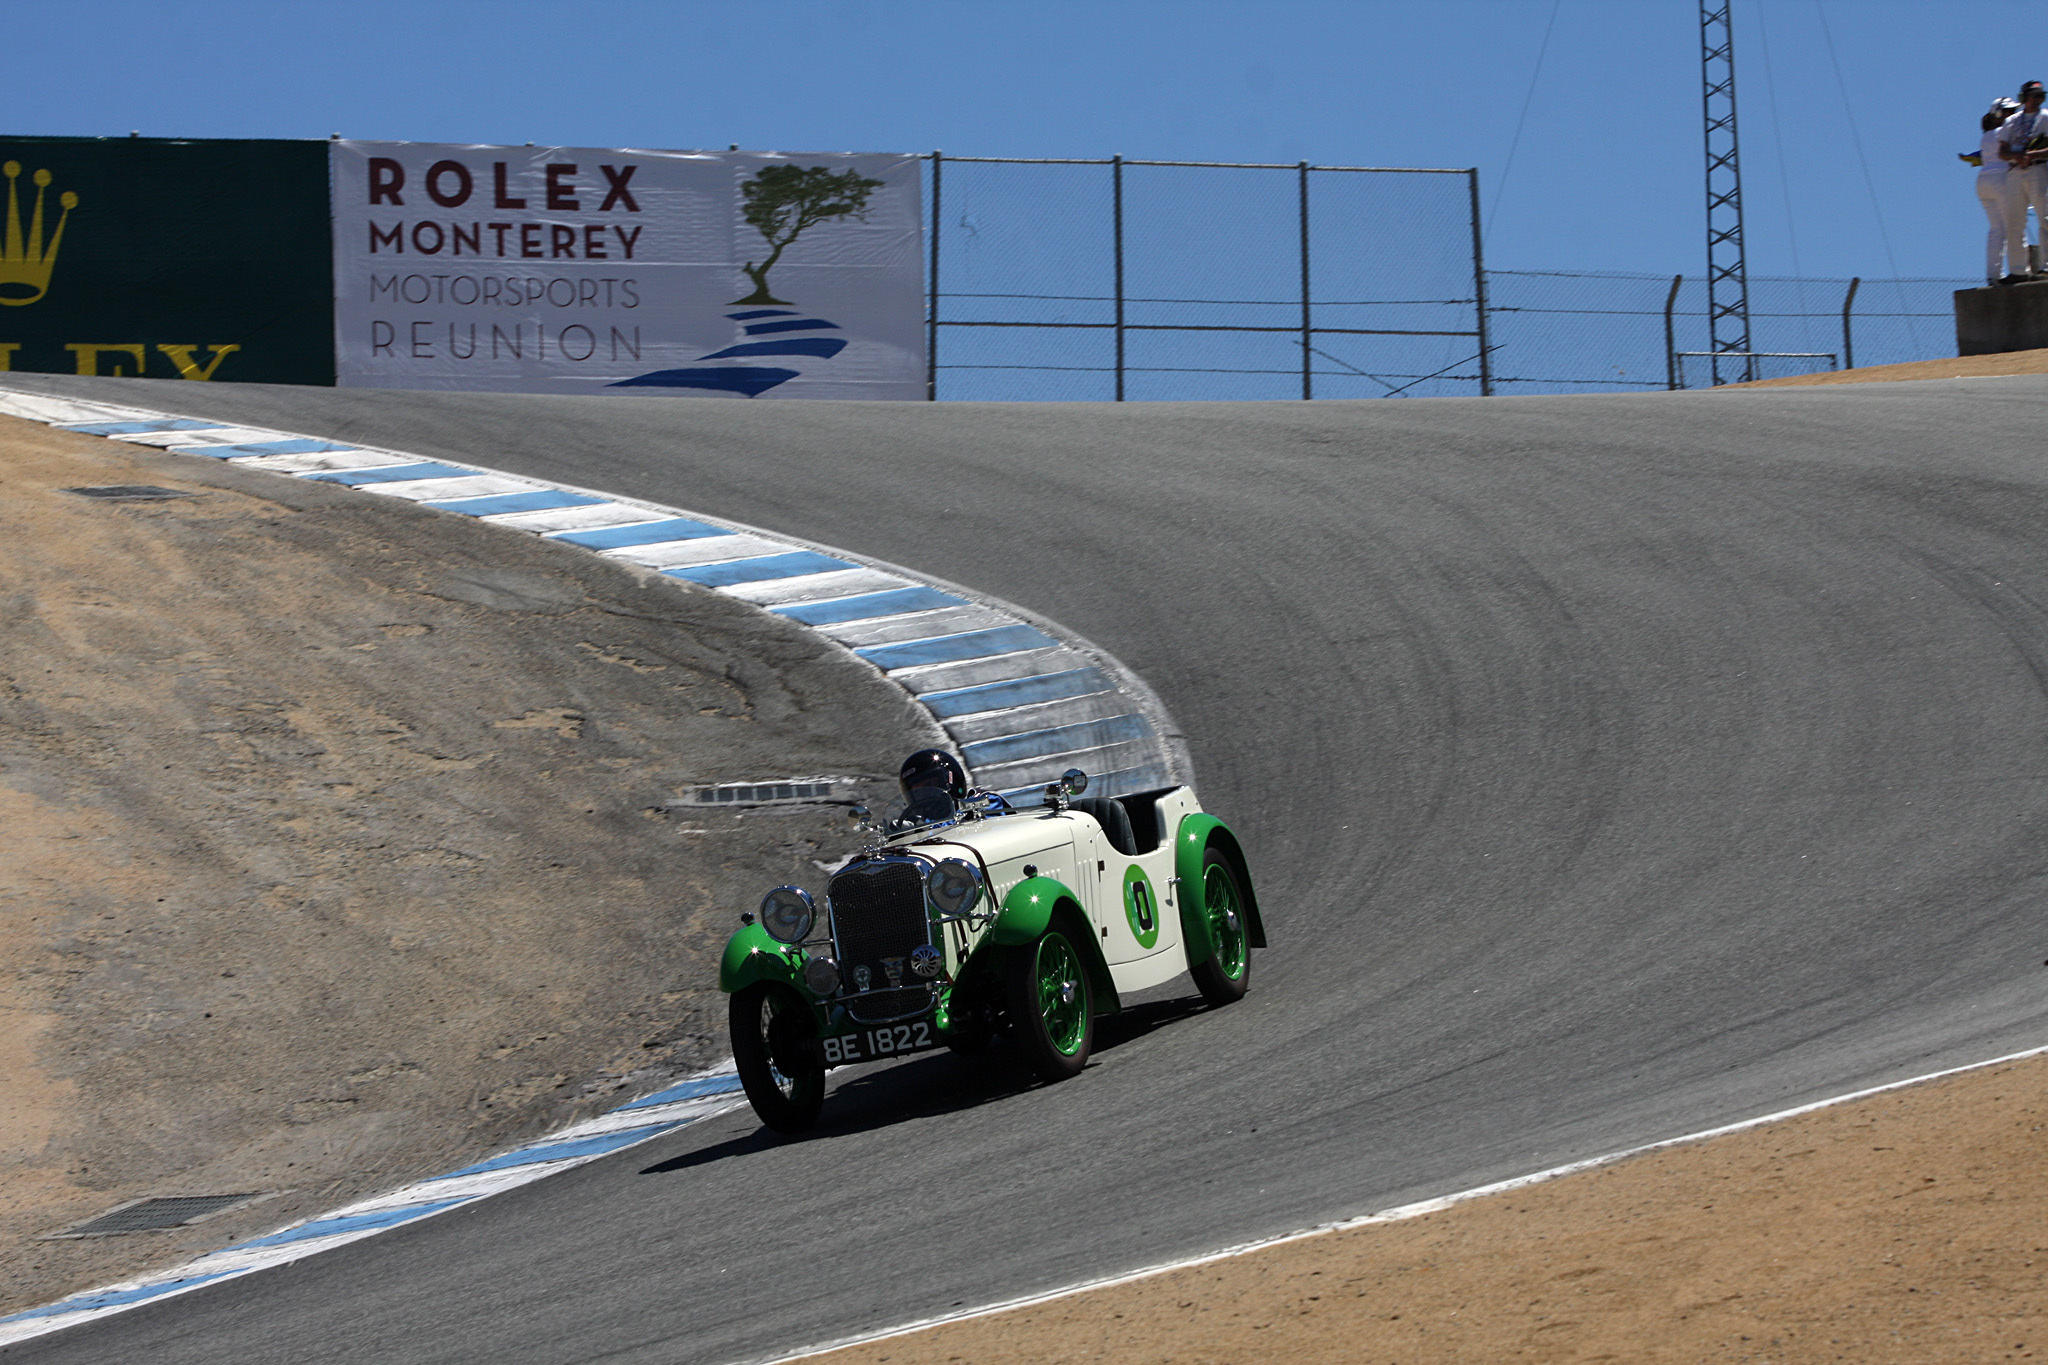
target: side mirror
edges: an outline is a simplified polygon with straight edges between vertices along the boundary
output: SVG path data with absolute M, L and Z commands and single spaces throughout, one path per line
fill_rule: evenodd
M 1059 780 L 1046 786 L 1044 803 L 1048 808 L 1059 811 L 1067 810 L 1069 798 L 1085 791 L 1088 785 L 1088 777 L 1082 770 L 1075 768 L 1064 772 Z

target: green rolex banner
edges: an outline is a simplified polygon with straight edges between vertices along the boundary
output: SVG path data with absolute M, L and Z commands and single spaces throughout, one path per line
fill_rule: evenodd
M 326 385 L 335 381 L 327 144 L 319 141 L 44 138 L 0 138 L 0 358 L 0 370 Z

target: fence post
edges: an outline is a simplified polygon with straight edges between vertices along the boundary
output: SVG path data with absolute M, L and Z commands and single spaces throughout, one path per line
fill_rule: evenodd
M 1305 159 L 1299 163 L 1299 213 L 1301 296 L 1302 400 L 1312 400 L 1312 332 L 1311 309 L 1309 189 L 1309 163 Z
M 1842 369 L 1854 369 L 1851 311 L 1860 283 L 1860 277 L 1852 277 L 1848 287 L 1842 311 L 1843 345 L 1844 358 Z
M 927 337 L 928 368 L 927 373 L 927 401 L 936 401 L 937 340 L 938 334 L 940 242 L 941 173 L 942 152 L 936 149 L 932 154 L 932 188 Z
M 1476 167 L 1467 170 L 1470 199 L 1470 219 L 1475 290 L 1477 340 L 1479 345 L 1479 361 L 1481 396 L 1491 396 L 1493 391 L 1490 363 L 1490 348 L 1480 212 L 1478 171 Z
M 1665 343 L 1667 355 L 1667 389 L 1674 391 L 1680 388 L 1677 360 L 1675 349 L 1674 314 L 1675 303 L 1683 280 L 1683 275 L 1675 275 L 1668 291 L 1663 313 Z
M 1120 154 L 1112 158 L 1113 179 L 1114 292 L 1115 296 L 1115 402 L 1125 401 L 1125 308 L 1123 234 L 1122 158 Z

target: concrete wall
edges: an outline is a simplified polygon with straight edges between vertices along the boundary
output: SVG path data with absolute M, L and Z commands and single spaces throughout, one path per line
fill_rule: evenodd
M 1959 290 L 1954 294 L 1958 355 L 1965 356 L 1998 353 L 2048 347 L 2048 282 Z

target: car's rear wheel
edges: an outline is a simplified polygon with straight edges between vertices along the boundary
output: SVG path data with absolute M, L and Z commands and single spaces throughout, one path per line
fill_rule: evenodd
M 808 1006 L 790 990 L 770 982 L 756 982 L 731 995 L 729 1009 L 731 1040 L 737 1070 L 751 1105 L 765 1126 L 790 1135 L 810 1128 L 820 1115 L 825 1089 L 825 1076 L 815 1021 Z
M 1204 998 L 1212 1005 L 1225 1005 L 1241 999 L 1247 991 L 1250 971 L 1249 931 L 1245 919 L 1245 902 L 1238 872 L 1229 856 L 1213 846 L 1205 851 L 1202 873 L 1202 901 L 1213 950 L 1207 959 L 1191 968 L 1191 976 Z
M 1092 1047 L 1093 1029 L 1092 992 L 1083 960 L 1069 935 L 1056 926 L 1046 930 L 1035 942 L 1013 949 L 1007 968 L 1007 1008 L 1011 1033 L 1031 1068 L 1045 1081 L 1054 1082 L 1070 1078 L 1083 1070 Z

